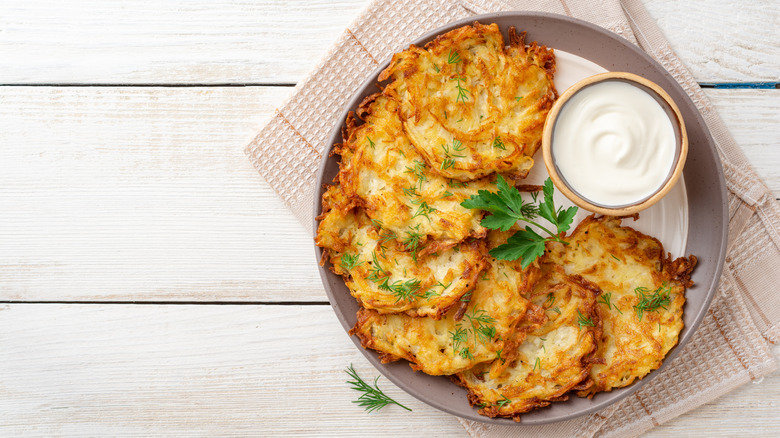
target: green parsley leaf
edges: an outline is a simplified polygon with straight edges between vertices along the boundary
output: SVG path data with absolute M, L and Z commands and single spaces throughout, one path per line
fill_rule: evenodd
M 545 238 L 529 227 L 518 231 L 508 239 L 507 243 L 491 250 L 490 254 L 498 259 L 511 260 L 523 259 L 523 269 L 544 253 L 546 241 L 555 241 L 568 244 L 558 236 L 569 229 L 578 208 L 556 209 L 553 200 L 553 186 L 549 177 L 544 184 L 544 199 L 537 207 L 530 203 L 524 202 L 517 188 L 510 186 L 502 176 L 498 175 L 496 183 L 498 189 L 496 193 L 483 190 L 460 203 L 465 208 L 485 210 L 493 214 L 483 218 L 480 224 L 489 229 L 500 229 L 507 232 L 517 221 L 523 221 L 535 226 L 546 232 L 551 237 Z M 537 213 L 555 226 L 555 233 L 549 230 L 533 220 Z M 534 202 L 538 201 L 534 195 Z
M 545 243 L 546 239 L 527 226 L 524 230 L 519 230 L 508 239 L 506 243 L 490 250 L 489 254 L 497 259 L 506 260 L 516 260 L 522 257 L 522 268 L 524 269 L 529 265 L 537 258 L 543 255 L 545 250 Z
M 552 181 L 548 178 L 544 183 L 543 188 L 544 200 L 539 206 L 539 215 L 556 225 L 557 233 L 565 232 L 569 229 L 574 217 L 578 211 L 578 207 L 571 207 L 563 211 L 561 208 L 555 209 L 553 198 L 554 187 Z

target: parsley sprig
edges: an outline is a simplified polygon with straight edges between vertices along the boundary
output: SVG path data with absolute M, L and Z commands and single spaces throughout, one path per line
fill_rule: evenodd
M 364 408 L 369 413 L 380 409 L 390 404 L 395 404 L 408 411 L 413 410 L 394 400 L 382 392 L 377 383 L 380 376 L 375 377 L 373 386 L 362 379 L 354 369 L 352 363 L 345 371 L 349 375 L 352 380 L 347 381 L 351 388 L 362 393 L 358 399 L 352 402 Z
M 554 187 L 549 177 L 544 183 L 543 188 L 544 200 L 537 205 L 525 202 L 517 188 L 510 186 L 502 176 L 498 175 L 497 182 L 498 192 L 490 192 L 483 189 L 460 204 L 465 208 L 485 210 L 493 214 L 482 219 L 481 224 L 488 229 L 500 229 L 507 232 L 517 221 L 522 221 L 535 226 L 547 233 L 551 237 L 543 237 L 529 226 L 516 232 L 508 239 L 506 243 L 490 250 L 490 255 L 501 260 L 513 260 L 522 259 L 522 267 L 525 268 L 544 253 L 546 241 L 555 241 L 567 244 L 559 235 L 568 230 L 579 208 L 571 207 L 564 209 L 560 207 L 556 209 L 553 199 Z M 555 232 L 549 230 L 535 221 L 535 213 L 545 219 L 555 226 Z

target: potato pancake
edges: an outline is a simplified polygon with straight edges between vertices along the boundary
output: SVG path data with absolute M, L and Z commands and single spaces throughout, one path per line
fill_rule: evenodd
M 485 259 L 486 251 L 484 242 L 477 240 L 465 241 L 435 254 L 419 255 L 409 249 L 402 239 L 376 225 L 361 210 L 349 208 L 347 199 L 337 186 L 330 186 L 324 197 L 327 208 L 319 227 L 316 243 L 324 248 L 335 273 L 343 276 L 351 293 L 365 309 L 373 309 L 380 313 L 404 313 L 410 316 L 429 316 L 437 319 L 460 300 L 463 295 L 473 289 L 479 275 L 486 265 Z
M 423 235 L 422 247 L 429 240 L 437 241 L 437 246 L 428 248 L 431 253 L 461 241 L 467 237 L 484 237 L 485 229 L 479 224 L 482 214 L 478 211 L 462 207 L 459 203 L 482 190 L 495 190 L 495 184 L 486 179 L 465 183 L 445 178 L 427 165 L 425 160 L 412 145 L 405 133 L 398 112 L 398 103 L 376 93 L 364 100 L 356 113 L 365 123 L 358 125 L 354 116 L 349 116 L 343 142 L 334 151 L 342 156 L 338 178 L 346 195 L 359 199 L 362 207 L 371 218 L 381 223 L 385 229 L 402 236 L 411 233 Z
M 359 336 L 363 347 L 377 350 L 383 363 L 406 358 L 413 368 L 432 375 L 447 375 L 466 370 L 481 362 L 488 362 L 515 348 L 525 338 L 525 332 L 516 328 L 523 319 L 538 321 L 541 315 L 524 296 L 530 292 L 538 269 L 532 266 L 523 271 L 519 263 L 495 260 L 480 278 L 470 298 L 461 308 L 453 308 L 440 320 L 429 318 L 415 318 L 400 314 L 382 315 L 375 311 L 359 309 L 357 323 L 350 333 Z
M 532 157 L 540 145 L 545 118 L 557 95 L 553 82 L 555 60 L 552 49 L 539 46 L 534 42 L 525 47 L 525 33 L 518 35 L 513 27 L 509 29 L 509 45 L 505 47 L 504 38 L 496 24 L 485 25 L 476 22 L 441 35 L 421 48 L 413 45 L 408 49 L 394 55 L 390 64 L 379 76 L 380 81 L 392 79 L 382 93 L 401 103 L 400 113 L 407 136 L 429 165 L 448 178 L 467 181 L 498 172 L 517 179 L 524 178 L 534 163 Z
M 480 364 L 453 377 L 456 383 L 468 389 L 470 404 L 482 407 L 479 413 L 491 417 L 512 417 L 518 422 L 522 413 L 548 405 L 552 402 L 567 399 L 567 392 L 578 387 L 589 375 L 601 330 L 596 304 L 598 289 L 579 278 L 572 278 L 562 273 L 564 269 L 554 266 L 544 266 L 545 274 L 533 289 L 532 303 L 544 309 L 546 322 L 539 327 L 521 325 L 519 329 L 529 331 L 525 341 L 519 345 L 513 363 L 497 374 L 495 368 L 501 361 Z
M 602 291 L 599 301 L 599 310 L 603 326 L 603 333 L 596 356 L 600 363 L 595 364 L 590 372 L 591 387 L 579 392 L 580 396 L 591 396 L 597 392 L 626 386 L 659 367 L 669 350 L 677 344 L 679 334 L 683 327 L 682 315 L 686 288 L 692 285 L 690 274 L 696 263 L 694 256 L 672 260 L 658 240 L 628 227 L 621 226 L 621 219 L 607 216 L 597 218 L 590 216 L 583 220 L 568 239 L 569 246 L 555 245 L 549 258 L 563 267 L 568 274 L 581 276 L 597 285 Z

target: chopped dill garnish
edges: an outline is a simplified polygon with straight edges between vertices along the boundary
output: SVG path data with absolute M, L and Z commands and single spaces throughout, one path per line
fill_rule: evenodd
M 402 188 L 402 192 L 407 196 L 412 197 L 419 197 L 420 195 L 418 192 L 416 187 L 412 186 L 413 187 L 406 188 Z
M 442 149 L 444 152 L 445 158 L 442 162 L 440 169 L 445 170 L 454 166 L 455 162 L 455 158 L 464 158 L 466 155 L 457 154 L 454 152 L 462 152 L 465 148 L 462 143 L 462 142 L 456 139 L 453 139 L 452 148 L 451 148 L 444 144 L 441 145 Z
M 461 61 L 460 55 L 456 52 L 454 52 L 451 48 L 448 57 L 448 64 L 452 64 L 457 63 Z
M 634 306 L 639 321 L 641 322 L 644 312 L 651 312 L 656 311 L 660 308 L 667 310 L 668 306 L 671 302 L 671 288 L 664 283 L 651 293 L 650 289 L 643 287 L 637 287 L 634 291 L 640 301 Z
M 362 264 L 364 262 L 358 262 L 359 256 L 358 254 L 353 254 L 345 253 L 341 256 L 340 263 L 341 267 L 345 270 L 349 271 Z
M 438 211 L 436 208 L 429 206 L 426 202 L 422 201 L 415 202 L 413 199 L 412 204 L 418 205 L 417 209 L 411 218 L 413 219 L 419 216 L 422 216 L 431 221 L 430 214 L 431 213 Z
M 611 302 L 612 292 L 608 292 L 610 293 L 604 293 L 599 296 L 598 302 L 605 304 L 608 308 L 609 311 L 613 307 L 621 314 L 622 314 L 622 310 L 621 312 L 617 305 L 613 305 Z
M 499 407 L 502 407 L 512 402 L 512 400 L 506 397 L 507 396 L 502 394 L 502 399 L 498 401 L 497 401 L 496 405 Z
M 453 188 L 462 188 L 466 187 L 466 183 L 464 182 L 456 181 L 452 179 L 449 179 L 448 181 L 448 185 Z
M 450 79 L 456 81 L 456 86 L 458 91 L 458 95 L 456 99 L 456 103 L 459 102 L 465 103 L 468 99 L 467 92 L 470 92 L 461 85 L 461 81 L 465 81 L 467 79 L 463 77 L 458 77 Z
M 412 257 L 415 262 L 417 262 L 417 254 L 419 250 L 419 246 L 425 235 L 419 232 L 420 223 L 413 227 L 410 226 L 406 233 L 406 237 L 400 241 L 404 245 L 404 249 L 412 253 Z
M 581 314 L 579 310 L 577 310 L 578 318 L 578 322 L 580 329 L 584 326 L 588 326 L 595 327 L 595 323 L 593 322 L 592 318 L 587 318 L 586 320 L 585 316 Z

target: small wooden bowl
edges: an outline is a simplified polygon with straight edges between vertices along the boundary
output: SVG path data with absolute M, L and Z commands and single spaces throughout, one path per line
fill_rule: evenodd
M 656 203 L 673 187 L 681 175 L 686 160 L 688 149 L 688 140 L 684 122 L 678 108 L 670 96 L 658 85 L 640 76 L 625 72 L 607 72 L 586 78 L 578 82 L 566 90 L 556 101 L 547 116 L 543 133 L 542 144 L 544 162 L 552 181 L 561 193 L 578 206 L 592 212 L 613 216 L 628 216 L 645 209 Z M 659 103 L 669 117 L 675 132 L 676 142 L 675 158 L 665 182 L 652 194 L 631 204 L 615 206 L 602 205 L 585 198 L 568 185 L 555 163 L 552 148 L 554 128 L 559 114 L 564 105 L 578 92 L 588 86 L 607 81 L 616 81 L 627 82 L 645 91 Z

